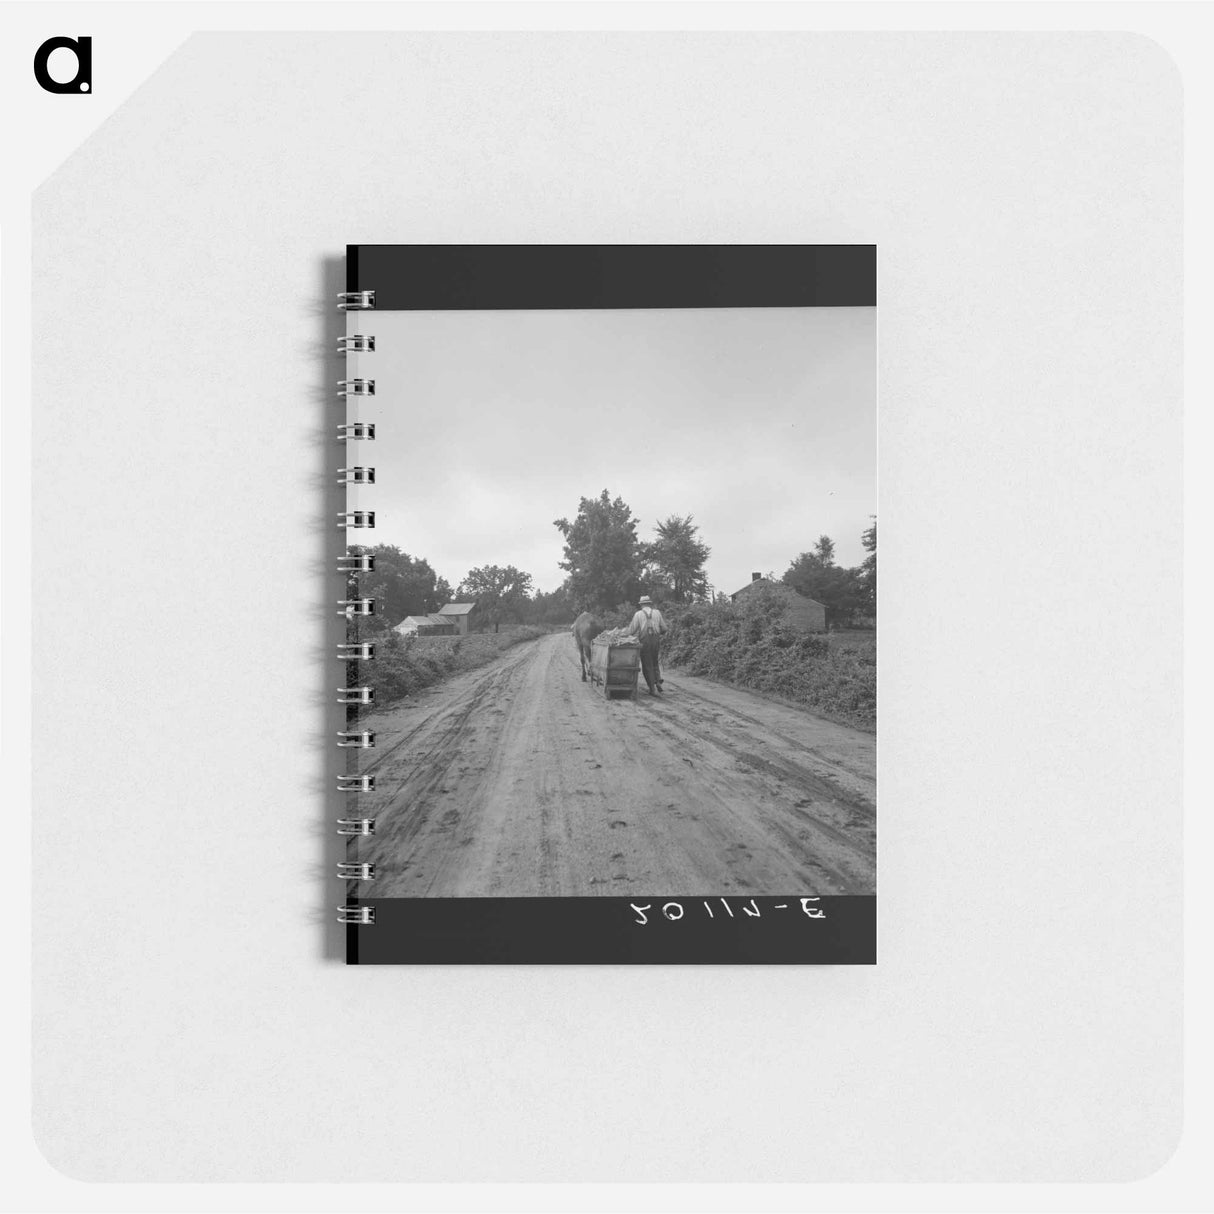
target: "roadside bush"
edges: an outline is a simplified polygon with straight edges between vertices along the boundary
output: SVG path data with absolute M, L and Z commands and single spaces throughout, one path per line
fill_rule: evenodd
M 827 635 L 802 632 L 788 624 L 786 605 L 780 595 L 759 591 L 746 595 L 743 604 L 722 603 L 690 606 L 671 614 L 671 632 L 664 650 L 664 662 L 687 673 L 763 692 L 800 703 L 829 718 L 870 731 L 875 728 L 876 692 L 875 652 L 833 647 Z
M 630 624 L 638 608 L 630 603 L 626 602 L 618 605 L 614 608 L 598 614 L 604 629 L 625 628 Z
M 359 666 L 359 683 L 374 690 L 377 709 L 453 676 L 489 663 L 513 646 L 546 634 L 544 628 L 524 624 L 495 633 L 476 634 L 465 637 L 404 637 L 392 631 L 383 632 L 374 637 L 376 655 L 374 660 Z

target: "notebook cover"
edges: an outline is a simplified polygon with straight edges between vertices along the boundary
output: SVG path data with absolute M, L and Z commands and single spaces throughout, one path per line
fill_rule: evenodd
M 348 311 L 346 336 L 374 337 L 374 350 L 347 354 L 346 379 L 374 382 L 373 394 L 347 397 L 347 420 L 374 424 L 375 440 L 347 443 L 346 464 L 374 467 L 374 484 L 348 486 L 347 511 L 374 511 L 374 530 L 348 532 L 350 551 L 374 554 L 375 570 L 348 579 L 348 600 L 373 599 L 375 615 L 348 617 L 346 640 L 374 643 L 376 657 L 349 669 L 375 702 L 349 708 L 347 731 L 374 736 L 374 748 L 346 750 L 340 773 L 374 776 L 373 791 L 341 794 L 342 817 L 374 822 L 374 834 L 350 837 L 348 861 L 374 866 L 374 879 L 349 882 L 346 903 L 374 920 L 346 928 L 350 963 L 874 963 L 876 958 L 876 251 L 874 246 L 348 246 L 346 291 L 374 293 L 374 308 Z M 656 662 L 627 636 L 644 595 L 665 625 Z

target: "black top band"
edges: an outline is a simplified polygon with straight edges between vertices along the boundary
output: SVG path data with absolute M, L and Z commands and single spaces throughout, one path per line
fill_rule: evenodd
M 347 247 L 347 291 L 375 290 L 375 310 L 567 309 L 875 306 L 876 302 L 876 246 L 869 245 L 352 245 Z

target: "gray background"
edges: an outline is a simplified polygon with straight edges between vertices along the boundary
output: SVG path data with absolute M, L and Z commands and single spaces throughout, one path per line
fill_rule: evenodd
M 1149 1174 L 1172 1151 L 1180 1130 L 1180 82 L 1167 56 L 1147 39 L 1102 35 L 272 36 L 195 36 L 37 192 L 34 203 L 35 815 L 34 1065 L 36 1138 L 53 1164 L 78 1178 L 168 1180 L 1122 1180 Z M 346 969 L 331 959 L 322 740 L 327 721 L 322 474 L 330 459 L 333 256 L 348 242 L 877 242 L 880 251 L 880 963 L 875 969 Z

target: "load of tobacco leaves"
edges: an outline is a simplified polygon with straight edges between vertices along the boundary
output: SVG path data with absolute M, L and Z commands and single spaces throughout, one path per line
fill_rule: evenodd
M 596 642 L 605 643 L 610 645 L 639 644 L 638 638 L 631 636 L 625 628 L 614 628 L 602 631 L 595 639 Z

